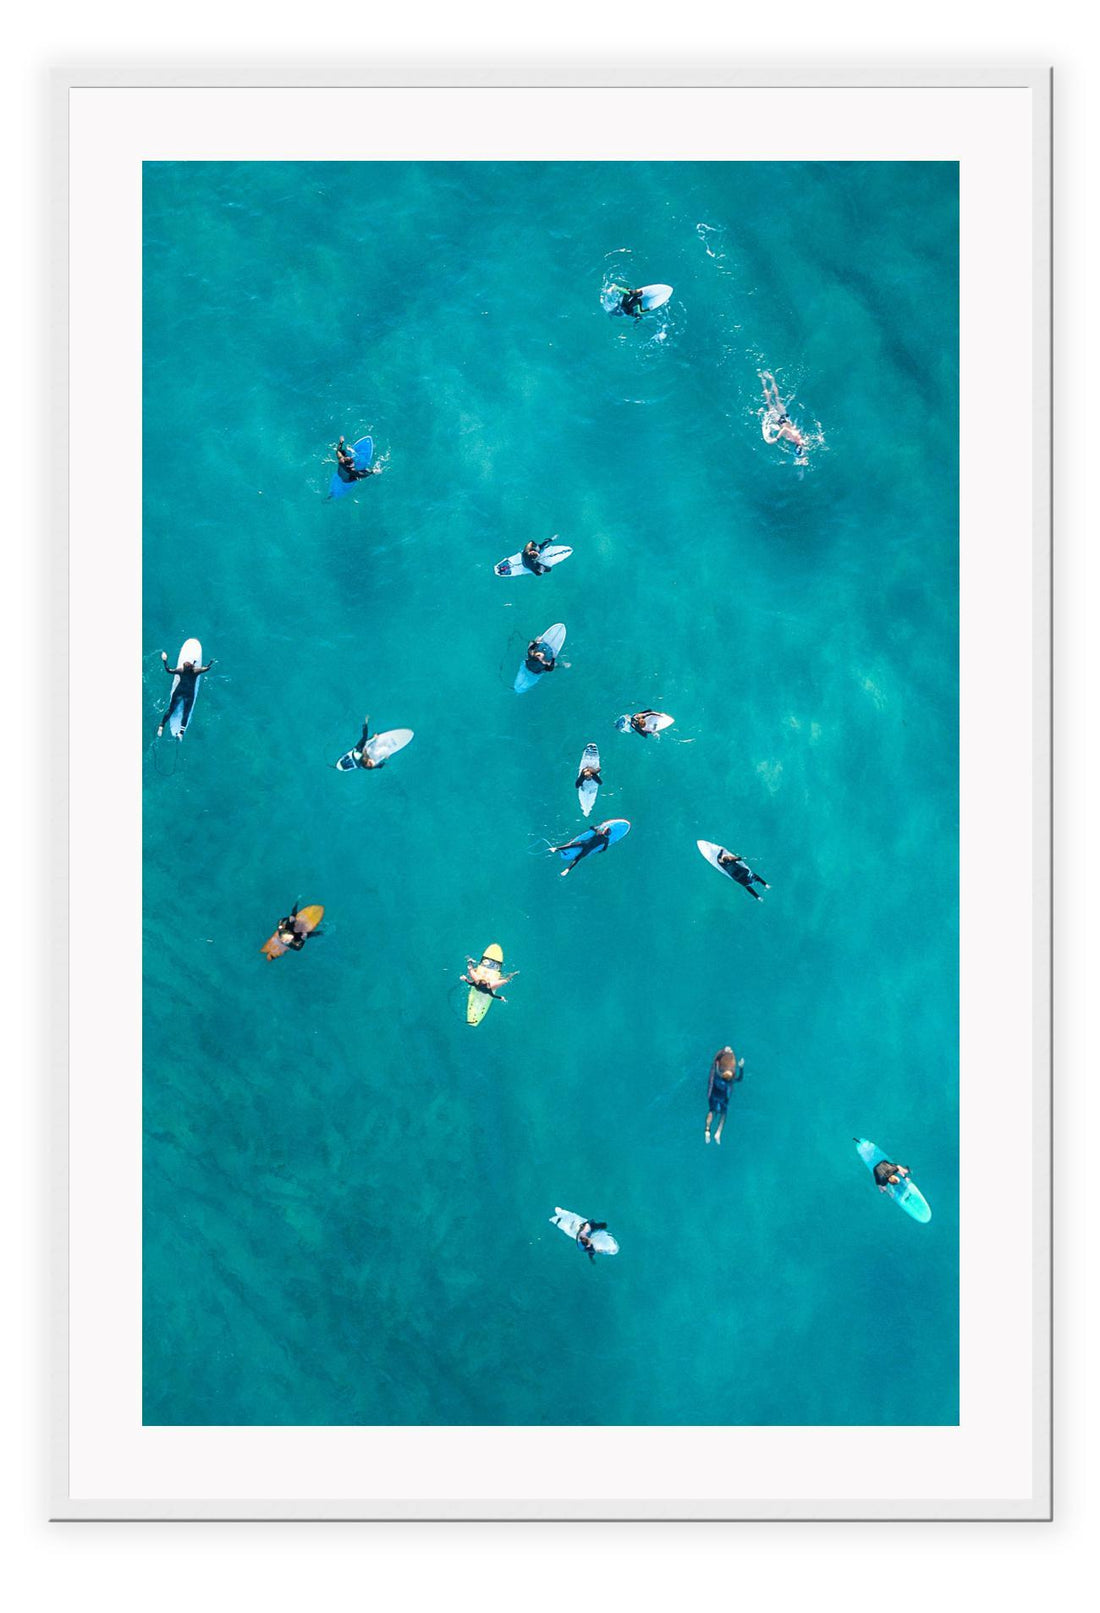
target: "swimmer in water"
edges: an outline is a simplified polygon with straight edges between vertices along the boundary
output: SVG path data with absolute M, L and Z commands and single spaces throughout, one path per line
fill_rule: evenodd
M 542 639 L 534 639 L 529 643 L 524 664 L 527 671 L 534 675 L 538 675 L 554 671 L 556 665 L 556 657 Z
M 345 437 L 341 435 L 335 447 L 337 462 L 337 473 L 342 481 L 350 483 L 381 473 L 381 465 L 372 465 L 366 468 L 356 468 L 354 448 L 345 448 Z
M 744 1058 L 738 1059 L 731 1048 L 727 1046 L 718 1051 L 712 1062 L 708 1083 L 708 1111 L 705 1123 L 705 1143 L 710 1144 L 712 1120 L 717 1116 L 718 1121 L 714 1136 L 715 1145 L 720 1146 L 722 1131 L 725 1123 L 732 1084 L 743 1079 Z
M 767 411 L 762 424 L 762 431 L 766 442 L 773 443 L 781 439 L 791 443 L 797 450 L 796 464 L 806 465 L 809 440 L 792 422 L 773 375 L 767 371 L 758 372 L 763 385 L 764 401 Z
M 482 973 L 482 965 L 467 955 L 466 961 L 468 972 L 460 977 L 461 981 L 476 990 L 497 1000 L 504 1001 L 508 1000 L 494 987 L 506 984 L 518 976 L 518 970 L 506 975 L 487 975 Z
M 610 842 L 610 821 L 597 827 L 584 830 L 571 841 L 560 846 L 550 848 L 552 855 L 575 847 L 580 848 L 578 854 L 563 871 L 563 877 L 570 872 L 589 855 L 599 854 L 607 849 Z
M 165 669 L 170 675 L 178 677 L 179 681 L 172 694 L 170 704 L 163 716 L 157 730 L 157 738 L 161 737 L 173 714 L 178 708 L 181 712 L 179 739 L 184 737 L 196 696 L 198 678 L 210 670 L 215 663 L 213 659 L 206 666 L 196 666 L 194 662 L 185 662 L 178 668 L 169 666 L 166 652 L 161 651 L 161 658 Z
M 722 849 L 718 854 L 717 864 L 720 869 L 741 885 L 757 900 L 761 899 L 758 893 L 752 888 L 754 883 L 760 884 L 765 889 L 770 889 L 768 883 L 760 876 L 752 871 L 748 864 L 737 854 Z

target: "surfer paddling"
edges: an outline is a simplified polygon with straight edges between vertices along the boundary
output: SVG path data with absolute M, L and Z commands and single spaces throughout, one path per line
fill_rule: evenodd
M 754 872 L 740 855 L 722 849 L 718 854 L 716 866 L 744 888 L 755 900 L 762 900 L 758 893 L 752 888 L 754 884 L 759 884 L 765 889 L 770 889 L 768 882 Z
M 717 1124 L 714 1134 L 715 1145 L 720 1146 L 722 1131 L 726 1120 L 729 1098 L 733 1083 L 743 1079 L 744 1058 L 738 1059 L 732 1048 L 727 1045 L 717 1052 L 711 1064 L 708 1082 L 708 1111 L 705 1123 L 705 1143 L 710 1144 L 712 1122 L 717 1116 Z
M 196 665 L 194 661 L 183 661 L 179 667 L 170 667 L 166 651 L 160 651 L 161 659 L 166 672 L 179 680 L 172 693 L 169 706 L 162 718 L 156 735 L 160 738 L 177 708 L 181 714 L 179 738 L 183 738 L 195 700 L 198 677 L 208 672 L 215 663 L 213 658 L 207 665 Z

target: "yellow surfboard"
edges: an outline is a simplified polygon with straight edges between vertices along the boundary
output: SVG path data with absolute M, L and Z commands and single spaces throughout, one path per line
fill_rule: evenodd
M 298 910 L 295 920 L 295 927 L 300 934 L 308 934 L 318 927 L 321 922 L 325 910 L 323 905 L 310 905 Z M 270 961 L 290 950 L 280 939 L 277 930 L 260 949 Z
M 475 972 L 477 978 L 494 985 L 498 982 L 501 976 L 504 957 L 501 947 L 495 943 L 487 947 Z M 485 1016 L 493 1000 L 488 994 L 471 987 L 468 994 L 467 1021 L 468 1025 L 478 1025 Z

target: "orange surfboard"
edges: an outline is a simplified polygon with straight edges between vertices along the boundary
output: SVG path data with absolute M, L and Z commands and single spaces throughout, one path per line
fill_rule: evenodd
M 325 911 L 323 905 L 311 905 L 299 909 L 294 922 L 297 933 L 308 934 L 318 927 Z M 260 949 L 270 961 L 290 950 L 280 939 L 277 930 Z

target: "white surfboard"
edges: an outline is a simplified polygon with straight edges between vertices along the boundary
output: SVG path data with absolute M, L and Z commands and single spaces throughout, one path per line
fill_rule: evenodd
M 664 305 L 672 297 L 674 287 L 660 283 L 655 283 L 641 287 L 642 295 L 641 305 L 644 311 L 651 311 Z
M 181 647 L 175 665 L 180 668 L 188 661 L 199 667 L 203 664 L 201 642 L 190 637 Z M 178 707 L 173 711 L 169 724 L 169 732 L 178 740 L 182 740 L 184 735 L 182 707 Z M 202 679 L 196 679 L 194 696 L 188 718 L 192 715 Z M 178 674 L 173 678 L 170 695 L 174 696 L 180 681 Z
M 566 629 L 563 623 L 555 623 L 538 637 L 537 643 L 550 650 L 556 660 L 566 639 Z M 518 693 L 527 691 L 535 685 L 546 673 L 532 673 L 526 668 L 526 652 L 514 682 L 514 690 Z
M 556 1206 L 554 1215 L 550 1219 L 551 1223 L 557 1226 L 575 1242 L 580 1229 L 584 1224 L 585 1218 Z M 614 1255 L 619 1252 L 619 1245 L 613 1236 L 606 1230 L 600 1230 L 591 1235 L 591 1241 L 596 1251 L 603 1254 Z
M 523 575 L 538 575 L 523 564 L 522 550 L 498 563 L 495 568 L 495 573 L 502 577 L 515 577 Z M 571 556 L 573 552 L 570 546 L 551 543 L 539 552 L 538 559 L 544 566 L 553 567 Z
M 662 713 L 651 713 L 645 719 L 643 726 L 644 733 L 648 735 L 658 733 L 673 725 L 675 720 L 672 716 Z M 623 714 L 616 721 L 615 727 L 622 732 L 638 732 L 632 727 L 631 714 Z
M 599 792 L 599 783 L 593 779 L 586 779 L 578 787 L 578 796 L 582 813 L 587 817 L 593 808 Z M 586 745 L 578 769 L 578 777 L 585 767 L 589 767 L 600 770 L 600 754 L 596 744 L 591 742 Z
M 363 754 L 377 766 L 405 747 L 414 738 L 414 731 L 406 729 L 398 729 L 380 733 L 369 738 Z M 363 764 L 356 760 L 355 752 L 353 748 L 341 756 L 335 765 L 338 770 L 345 771 L 357 770 Z

